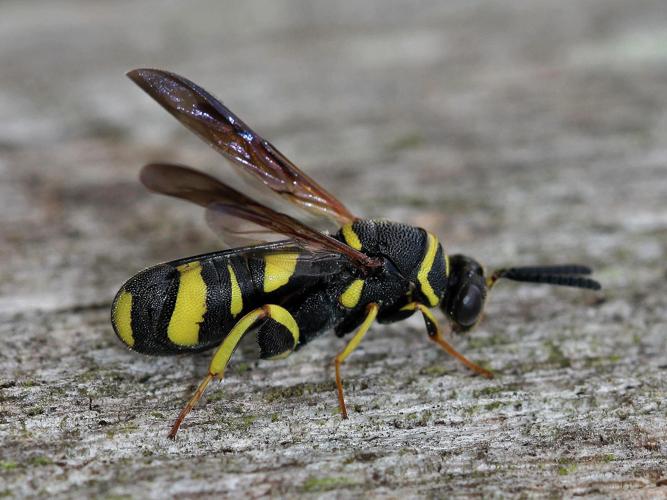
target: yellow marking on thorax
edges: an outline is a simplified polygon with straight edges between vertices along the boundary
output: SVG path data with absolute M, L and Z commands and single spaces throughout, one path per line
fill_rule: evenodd
M 132 294 L 126 291 L 122 291 L 119 295 L 114 304 L 113 317 L 113 322 L 116 328 L 117 333 L 124 343 L 130 347 L 131 347 L 135 344 L 131 323 L 131 318 L 132 302 L 133 298 Z
M 296 266 L 299 253 L 295 252 L 286 252 L 266 255 L 264 258 L 265 262 L 264 277 L 263 287 L 265 293 L 274 291 L 287 284 L 294 273 Z
M 428 300 L 431 307 L 435 306 L 439 303 L 439 299 L 428 280 L 428 274 L 433 266 L 438 247 L 438 239 L 430 233 L 427 233 L 427 250 L 418 272 L 418 280 L 422 292 Z
M 364 284 L 364 280 L 356 279 L 349 285 L 347 289 L 343 292 L 339 298 L 339 302 L 345 307 L 351 309 L 357 306 L 361 297 L 362 292 Z
M 353 229 L 353 223 L 348 223 L 341 228 L 342 234 L 346 244 L 353 248 L 357 250 L 362 250 L 362 244 L 357 234 Z
M 196 261 L 176 267 L 179 272 L 179 285 L 174 309 L 167 330 L 168 337 L 174 344 L 182 346 L 192 346 L 198 343 L 200 325 L 203 321 L 207 308 L 206 304 L 207 288 L 201 274 L 201 264 Z
M 243 307 L 243 300 L 242 293 L 240 288 L 235 274 L 231 264 L 227 265 L 230 280 L 231 298 L 230 311 L 233 317 L 235 317 L 242 311 Z
M 450 259 L 448 254 L 446 254 L 444 255 L 445 261 L 445 273 L 446 277 L 449 277 L 450 273 Z

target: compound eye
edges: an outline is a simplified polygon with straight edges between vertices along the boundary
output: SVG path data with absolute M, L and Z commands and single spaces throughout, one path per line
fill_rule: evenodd
M 454 311 L 454 318 L 456 322 L 462 326 L 467 327 L 472 326 L 477 320 L 481 312 L 483 301 L 483 297 L 480 288 L 474 285 L 471 285 L 465 290 L 461 300 L 457 304 Z

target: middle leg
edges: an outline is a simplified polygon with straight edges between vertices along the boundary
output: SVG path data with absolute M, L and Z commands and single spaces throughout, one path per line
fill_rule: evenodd
M 367 306 L 367 314 L 364 320 L 348 344 L 335 358 L 336 383 L 340 410 L 343 419 L 348 419 L 344 398 L 342 382 L 340 372 L 340 366 L 344 361 L 358 346 L 376 317 L 379 309 L 378 304 L 372 303 Z

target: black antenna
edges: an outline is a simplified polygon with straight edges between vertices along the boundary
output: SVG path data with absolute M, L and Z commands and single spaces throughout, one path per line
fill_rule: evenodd
M 601 289 L 601 285 L 596 281 L 592 279 L 583 277 L 580 275 L 588 275 L 593 272 L 589 267 L 573 264 L 566 265 L 546 266 L 536 266 L 514 267 L 495 271 L 490 278 L 488 284 L 490 288 L 498 279 L 503 278 L 515 281 L 547 284 L 595 290 Z
M 592 274 L 592 269 L 586 266 L 574 264 L 563 264 L 565 265 L 542 266 L 528 266 L 516 267 L 507 269 L 508 272 L 517 272 L 531 274 L 548 274 L 553 275 L 558 274 L 577 275 L 581 274 L 586 275 Z

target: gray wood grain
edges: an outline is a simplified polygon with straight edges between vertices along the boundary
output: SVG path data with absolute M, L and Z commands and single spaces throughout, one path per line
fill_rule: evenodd
M 94 2 L 55 0 L 0 3 L 0 466 L 0 495 L 23 497 L 129 497 L 266 495 L 343 497 L 544 496 L 650 497 L 667 493 L 667 282 L 667 5 L 663 0 L 339 2 L 252 1 L 248 2 Z M 493 382 L 475 377 L 428 342 L 420 320 L 374 329 L 343 368 L 351 419 L 339 420 L 331 361 L 343 343 L 330 334 L 282 362 L 257 362 L 251 339 L 235 357 L 225 382 L 214 386 L 187 420 L 175 443 L 165 438 L 170 424 L 206 369 L 210 356 L 151 358 L 127 352 L 115 338 L 108 319 L 110 299 L 125 279 L 149 264 L 219 248 L 197 208 L 145 193 L 137 181 L 138 168 L 147 161 L 181 161 L 230 178 L 230 168 L 122 76 L 137 65 L 176 70 L 206 87 L 358 213 L 415 223 L 438 233 L 449 251 L 471 254 L 489 265 L 578 262 L 592 264 L 604 286 L 603 294 L 505 283 L 494 290 L 483 324 L 473 334 L 452 340 L 464 354 L 496 371 Z

